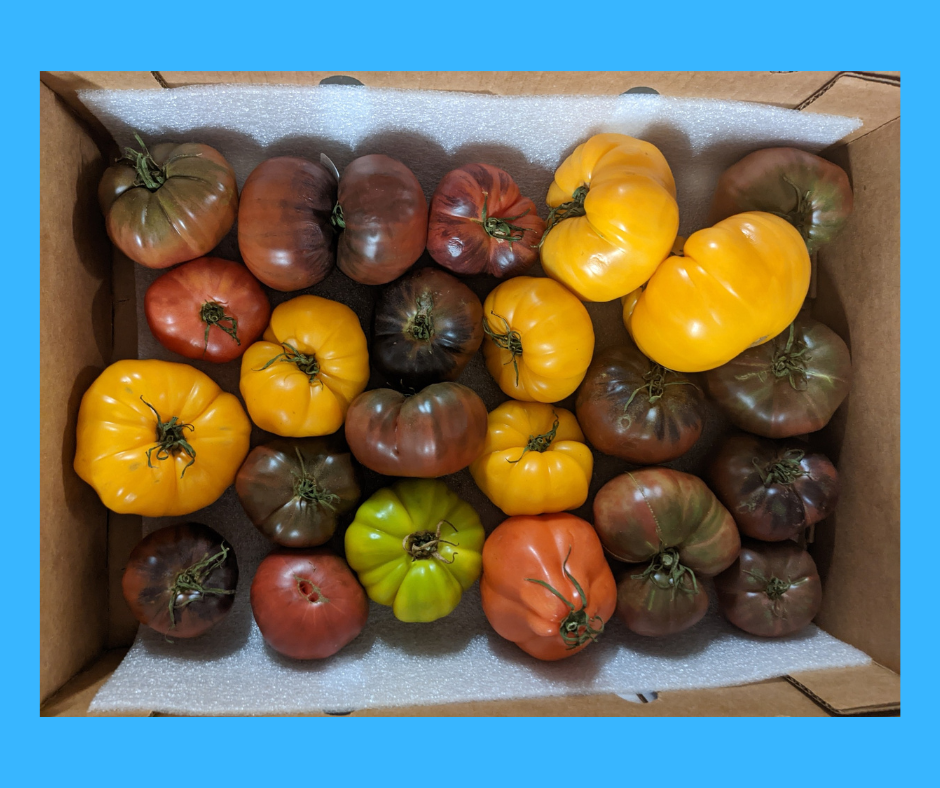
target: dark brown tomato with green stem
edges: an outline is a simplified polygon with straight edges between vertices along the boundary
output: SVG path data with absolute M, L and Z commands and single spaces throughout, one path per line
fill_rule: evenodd
M 776 542 L 796 537 L 808 527 L 824 519 L 834 510 L 839 494 L 839 478 L 835 467 L 823 454 L 808 451 L 796 441 L 777 442 L 748 435 L 728 437 L 719 447 L 711 462 L 709 474 L 713 490 L 731 513 L 743 534 L 760 540 Z
M 692 571 L 673 573 L 671 566 L 679 560 L 674 550 L 662 553 L 650 563 L 628 565 L 618 573 L 616 614 L 631 631 L 647 637 L 662 637 L 680 632 L 693 626 L 703 618 L 708 608 L 708 595 Z
M 576 404 L 578 421 L 591 444 L 604 453 L 642 466 L 667 462 L 681 456 L 693 446 L 702 433 L 706 414 L 704 394 L 690 375 L 669 370 L 650 360 L 631 343 L 626 345 L 609 348 L 596 354 L 579 389 Z
M 768 438 L 780 439 L 817 431 L 827 424 L 850 390 L 852 375 L 850 354 L 844 341 L 832 330 L 817 320 L 801 314 L 791 326 L 771 341 L 746 350 L 727 364 L 703 373 L 706 391 L 737 428 Z
M 148 148 L 139 136 L 134 135 L 140 149 L 126 148 L 124 156 L 106 170 L 99 184 L 98 197 L 109 237 L 116 247 L 133 260 L 149 268 L 164 268 L 205 255 L 217 246 L 234 224 L 238 209 L 238 194 L 234 170 L 219 152 L 210 146 L 193 143 L 161 143 Z
M 382 290 L 375 308 L 373 339 L 370 356 L 376 367 L 393 387 L 405 390 L 417 390 L 436 382 L 456 380 L 481 345 L 483 337 L 482 303 L 470 289 L 451 275 L 434 268 L 424 268 L 408 274 Z
M 822 585 L 815 563 L 810 554 L 791 541 L 768 543 L 747 539 L 743 544 L 738 558 L 730 567 L 714 579 L 721 614 L 734 625 L 751 634 L 766 637 L 778 637 L 797 632 L 811 622 L 819 611 L 822 601 Z
M 239 573 L 235 554 L 231 546 L 213 529 L 201 524 L 192 522 L 161 528 L 144 537 L 132 551 L 122 578 L 122 594 L 138 622 L 172 638 L 190 638 L 200 636 L 225 618 L 233 605 Z
M 461 275 L 488 274 L 501 279 L 522 274 L 536 262 L 545 223 L 538 215 L 534 202 L 521 195 L 517 185 L 507 172 L 491 165 L 475 163 L 462 166 L 446 174 L 439 184 L 431 200 L 427 246 L 431 257 L 444 268 Z
M 419 182 L 410 169 L 396 159 L 380 154 L 372 154 L 355 159 L 344 171 L 339 182 L 337 200 L 330 219 L 339 235 L 337 250 L 337 265 L 352 280 L 369 285 L 385 284 L 399 277 L 419 259 L 425 248 L 427 237 L 428 205 Z
M 709 226 L 736 214 L 752 211 L 768 212 L 786 219 L 802 234 L 811 255 L 839 234 L 853 209 L 853 193 L 847 174 L 841 167 L 814 154 L 790 146 L 758 150 L 748 155 L 724 172 L 720 178 L 714 195 Z
M 205 257 L 185 263 L 163 274 L 150 285 L 145 296 L 144 309 L 148 324 L 155 338 L 166 348 L 185 357 L 223 363 L 236 359 L 254 342 L 260 338 L 267 326 L 271 311 L 268 299 L 262 287 L 245 266 L 236 262 L 212 257 Z
M 482 399 L 471 389 L 458 383 L 444 382 L 430 385 L 410 396 L 388 389 L 380 389 L 364 392 L 352 402 L 347 413 L 345 427 L 346 439 L 354 456 L 361 464 L 378 473 L 398 477 L 435 478 L 457 472 L 470 465 L 482 452 L 487 432 L 487 411 Z
M 361 496 L 360 486 L 351 454 L 337 436 L 327 438 L 277 439 L 256 447 L 250 452 L 235 478 L 236 492 L 248 516 L 261 533 L 279 545 L 291 548 L 309 548 L 327 543 L 335 533 L 341 517 L 355 508 Z

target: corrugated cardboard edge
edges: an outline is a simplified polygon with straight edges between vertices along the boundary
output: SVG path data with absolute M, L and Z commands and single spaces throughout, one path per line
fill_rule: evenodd
M 901 703 L 900 676 L 882 665 L 873 662 L 868 665 L 834 670 L 811 671 L 789 675 L 786 679 L 831 714 L 837 716 L 854 716 L 899 711 Z

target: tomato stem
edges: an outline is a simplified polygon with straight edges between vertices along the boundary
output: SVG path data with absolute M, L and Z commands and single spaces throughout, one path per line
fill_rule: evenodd
M 124 159 L 132 164 L 136 170 L 137 175 L 134 186 L 138 187 L 143 186 L 152 192 L 158 190 L 165 182 L 167 178 L 165 169 L 156 163 L 145 144 L 139 135 L 135 133 L 135 139 L 142 149 L 138 151 L 130 147 L 125 147 Z
M 158 445 L 149 448 L 146 453 L 149 468 L 153 468 L 152 459 L 152 453 L 156 450 L 156 460 L 161 461 L 166 460 L 182 451 L 189 455 L 190 460 L 181 472 L 181 479 L 189 467 L 194 464 L 196 457 L 196 452 L 183 436 L 183 429 L 194 431 L 194 425 L 181 422 L 176 415 L 171 417 L 169 421 L 163 422 L 157 410 L 140 395 L 140 400 L 152 410 L 157 419 L 156 430 L 156 441 Z
M 586 214 L 584 203 L 589 190 L 588 186 L 582 184 L 573 192 L 571 200 L 560 204 L 550 210 L 546 223 L 546 228 L 539 244 L 539 248 L 543 244 L 551 229 L 560 222 L 570 218 L 582 216 Z
M 406 329 L 412 336 L 415 340 L 429 342 L 434 333 L 434 326 L 432 314 L 433 300 L 430 293 L 425 292 L 420 294 L 416 301 L 418 311 L 411 319 Z
M 429 559 L 433 558 L 448 564 L 455 562 L 457 554 L 456 551 L 449 562 L 439 552 L 439 545 L 444 544 L 455 546 L 457 544 L 441 539 L 441 528 L 445 523 L 457 534 L 457 529 L 449 521 L 442 519 L 437 524 L 435 532 L 424 530 L 415 532 L 405 537 L 402 544 L 403 549 L 411 556 L 413 561 Z
M 480 219 L 472 219 L 471 221 L 481 224 L 488 235 L 499 240 L 505 240 L 509 242 L 511 248 L 514 241 L 522 241 L 528 228 L 510 223 L 521 218 L 529 213 L 529 209 L 516 216 L 503 218 L 488 215 L 488 193 L 484 191 L 484 203 Z
M 785 617 L 786 611 L 786 599 L 783 595 L 790 589 L 806 583 L 806 578 L 793 582 L 789 578 L 785 580 L 772 576 L 769 580 L 758 570 L 744 570 L 744 573 L 752 577 L 764 586 L 763 591 L 771 601 L 771 613 L 777 617 Z
M 299 351 L 290 343 L 285 342 L 280 344 L 286 349 L 281 353 L 272 358 L 262 367 L 252 371 L 263 371 L 279 360 L 295 364 L 302 372 L 308 376 L 310 383 L 319 382 L 317 379 L 320 369 L 316 356 L 304 354 Z
M 554 420 L 552 428 L 546 433 L 534 436 L 530 435 L 526 446 L 523 450 L 522 455 L 516 460 L 507 460 L 507 462 L 514 464 L 520 462 L 528 451 L 536 451 L 541 453 L 548 450 L 556 436 L 557 430 L 559 426 L 559 419 L 556 413 L 553 411 Z
M 210 330 L 212 326 L 218 327 L 230 336 L 240 347 L 240 340 L 237 335 L 237 319 L 233 316 L 225 314 L 225 308 L 216 302 L 207 302 L 202 305 L 200 312 L 200 319 L 206 323 L 204 354 L 207 350 Z M 227 322 L 229 325 L 222 325 Z
M 304 460 L 300 448 L 295 446 L 296 454 L 302 471 L 299 475 L 292 472 L 295 480 L 293 491 L 295 497 L 300 498 L 308 502 L 323 506 L 335 512 L 335 504 L 340 500 L 340 496 L 318 486 L 317 480 L 306 471 Z
M 219 552 L 211 556 L 207 553 L 202 560 L 180 572 L 176 577 L 170 591 L 169 614 L 172 629 L 176 627 L 175 616 L 175 610 L 185 607 L 205 595 L 235 595 L 235 589 L 206 588 L 204 584 L 212 572 L 223 565 L 227 559 L 230 548 L 224 541 Z M 183 601 L 178 600 L 182 595 Z
M 512 362 L 515 372 L 515 386 L 519 385 L 519 371 L 516 357 L 522 355 L 523 350 L 520 332 L 513 329 L 506 318 L 493 312 L 490 313 L 504 322 L 504 331 L 500 334 L 490 327 L 488 318 L 484 319 L 483 326 L 484 332 L 497 346 L 510 352 L 512 357 L 504 365 Z
M 676 385 L 690 385 L 697 389 L 700 388 L 690 380 L 683 379 L 671 381 L 666 381 L 667 375 L 679 375 L 679 374 L 655 362 L 650 361 L 650 368 L 644 375 L 645 384 L 634 390 L 623 407 L 623 411 L 619 422 L 624 423 L 627 428 L 632 424 L 632 417 L 627 411 L 638 394 L 642 391 L 647 391 L 648 402 L 652 405 L 664 396 L 666 387 Z
M 804 364 L 813 357 L 805 354 L 808 348 L 803 341 L 795 337 L 795 323 L 790 324 L 786 341 L 781 348 L 779 343 L 782 333 L 773 339 L 773 353 L 769 369 L 776 378 L 787 377 L 792 388 L 798 391 L 807 390 L 809 377 Z M 767 369 L 757 371 L 735 376 L 735 380 L 743 381 L 757 376 L 762 381 L 766 379 Z
M 694 571 L 680 562 L 680 556 L 677 549 L 663 547 L 641 574 L 631 576 L 632 579 L 638 579 L 650 582 L 662 590 L 671 590 L 673 597 L 677 590 L 694 595 L 698 593 L 697 581 Z M 687 582 L 682 582 L 685 577 Z
M 765 487 L 769 487 L 776 484 L 790 485 L 797 479 L 807 474 L 800 463 L 806 455 L 804 451 L 797 449 L 788 449 L 781 454 L 772 462 L 763 466 L 759 464 L 756 458 L 752 458 L 752 463 L 760 475 Z
M 332 211 L 330 220 L 332 225 L 338 230 L 342 230 L 346 227 L 343 209 L 341 205 L 338 202 L 334 207 Z
M 568 615 L 560 622 L 559 633 L 569 650 L 577 648 L 588 642 L 596 642 L 598 636 L 603 633 L 605 624 L 602 619 L 596 615 L 588 617 L 586 609 L 586 597 L 582 588 L 578 581 L 572 576 L 567 567 L 572 548 L 570 547 L 561 568 L 565 576 L 573 585 L 581 602 L 581 608 L 575 609 L 574 604 L 560 592 L 548 583 L 539 579 L 525 578 L 526 582 L 533 582 L 545 588 L 564 603 L 569 609 Z M 601 623 L 596 629 L 593 624 L 594 620 Z

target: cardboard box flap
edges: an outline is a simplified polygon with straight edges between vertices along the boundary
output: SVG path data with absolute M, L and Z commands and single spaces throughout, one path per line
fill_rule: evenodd
M 847 716 L 900 710 L 900 675 L 872 661 L 869 665 L 833 670 L 826 670 L 797 673 L 785 678 L 831 713 L 838 716 Z
M 874 131 L 900 116 L 900 77 L 854 72 L 841 72 L 798 105 L 796 109 L 806 112 L 841 115 L 853 115 L 862 119 L 863 126 L 846 137 L 842 142 L 849 142 Z

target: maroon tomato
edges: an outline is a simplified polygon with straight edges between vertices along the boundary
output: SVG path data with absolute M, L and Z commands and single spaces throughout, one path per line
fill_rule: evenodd
M 296 659 L 322 659 L 334 655 L 358 636 L 368 620 L 369 604 L 365 592 L 344 560 L 324 548 L 309 550 L 274 550 L 259 565 L 251 586 L 250 599 L 253 615 L 267 644 L 282 655 Z
M 434 478 L 460 471 L 476 459 L 482 451 L 487 431 L 487 411 L 482 399 L 468 387 L 452 382 L 431 384 L 414 395 L 406 396 L 390 389 L 380 389 L 364 392 L 353 401 L 347 413 L 345 429 L 347 441 L 356 459 L 367 468 L 388 476 Z
M 743 535 L 766 541 L 781 541 L 795 537 L 807 527 L 821 521 L 834 510 L 839 495 L 839 482 L 837 470 L 823 454 L 808 452 L 792 441 L 778 443 L 748 435 L 728 437 L 717 450 L 710 467 L 710 477 L 714 491 L 731 513 Z
M 754 540 L 745 540 L 737 561 L 714 579 L 720 612 L 733 624 L 751 634 L 767 637 L 778 637 L 798 631 L 811 622 L 820 609 L 822 601 L 822 587 L 815 563 L 809 554 L 792 541 L 768 544 Z
M 238 238 L 239 248 L 246 265 L 264 284 L 281 291 L 301 290 L 319 283 L 329 274 L 335 263 L 334 239 L 335 235 L 331 219 L 338 185 L 334 176 L 324 165 L 295 157 L 278 157 L 264 161 L 253 170 L 244 184 L 238 216 Z
M 579 389 L 576 404 L 578 421 L 591 444 L 604 453 L 641 465 L 652 465 L 676 459 L 690 449 L 701 435 L 706 413 L 703 393 L 688 374 L 671 371 L 650 360 L 632 343 L 619 347 L 612 347 L 596 354 Z
M 149 286 L 145 298 L 145 314 L 153 336 L 166 348 L 185 357 L 223 363 L 236 359 L 262 335 L 267 326 L 271 311 L 267 297 L 259 283 L 243 265 L 219 258 L 205 257 L 184 264 L 162 275 Z
M 632 632 L 649 637 L 662 637 L 680 632 L 693 626 L 703 618 L 708 608 L 708 595 L 692 572 L 673 573 L 672 567 L 666 564 L 672 559 L 670 553 L 665 553 L 649 564 L 630 565 L 619 572 L 617 580 L 617 601 L 616 614 Z
M 132 551 L 122 578 L 122 590 L 124 598 L 139 622 L 165 635 L 181 638 L 191 638 L 201 635 L 226 617 L 233 605 L 239 573 L 235 553 L 229 544 L 213 529 L 201 524 L 193 522 L 161 528 L 144 537 Z
M 485 164 L 468 164 L 449 172 L 440 182 L 432 198 L 428 229 L 428 250 L 433 259 L 442 266 L 458 274 L 489 274 L 502 279 L 524 273 L 538 258 L 538 249 L 545 226 L 532 200 L 522 196 L 510 175 L 501 169 Z
M 347 167 L 339 181 L 337 201 L 332 216 L 333 225 L 340 232 L 337 251 L 337 262 L 340 269 L 353 280 L 368 285 L 385 284 L 399 277 L 418 260 L 425 248 L 427 237 L 428 205 L 419 182 L 410 169 L 400 162 L 385 155 L 375 154 L 357 158 Z
M 703 373 L 707 393 L 740 429 L 765 437 L 779 439 L 816 431 L 825 426 L 849 392 L 852 374 L 851 361 L 846 343 L 832 330 L 812 318 L 800 316 L 790 327 L 773 340 L 745 351 L 725 365 Z

